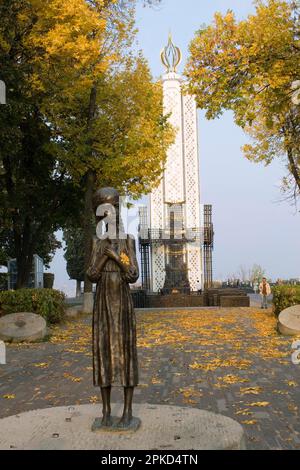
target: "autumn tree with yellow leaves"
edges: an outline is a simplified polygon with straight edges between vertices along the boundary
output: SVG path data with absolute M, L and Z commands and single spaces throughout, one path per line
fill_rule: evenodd
M 253 141 L 243 147 L 245 156 L 250 160 L 268 165 L 275 158 L 284 158 L 288 172 L 283 181 L 283 190 L 292 192 L 296 196 L 300 194 L 300 109 L 299 105 L 300 83 L 300 38 L 299 3 L 282 0 L 255 0 L 256 11 L 244 20 L 237 21 L 233 12 L 229 11 L 224 15 L 216 13 L 212 24 L 198 31 L 190 46 L 190 55 L 186 70 L 190 92 L 196 95 L 198 107 L 205 109 L 208 119 L 219 117 L 225 109 L 233 111 L 236 123 L 244 129 Z
M 1 166 L 0 176 L 4 189 L 1 193 L 1 226 L 14 241 L 19 275 L 18 287 L 25 285 L 33 254 L 37 250 L 39 237 L 43 231 L 43 242 L 68 219 L 76 216 L 76 211 L 84 198 L 82 222 L 85 233 L 85 253 L 88 260 L 93 232 L 91 196 L 97 186 L 110 184 L 135 197 L 150 190 L 157 182 L 161 173 L 167 149 L 173 139 L 173 132 L 163 114 L 161 84 L 153 82 L 147 64 L 141 55 L 133 52 L 131 46 L 135 38 L 134 17 L 135 0 L 49 0 L 46 5 L 40 0 L 1 0 L 0 51 L 1 79 L 5 81 L 8 90 L 7 105 L 0 108 Z M 85 292 L 91 292 L 91 285 L 86 281 Z
M 72 183 L 66 163 L 62 157 L 65 153 L 63 139 L 55 136 L 49 114 L 55 102 L 77 81 L 92 64 L 99 67 L 99 74 L 106 69 L 98 63 L 99 49 L 103 43 L 106 25 L 105 19 L 101 18 L 99 9 L 104 7 L 104 3 L 95 1 L 92 6 L 83 1 L 67 1 L 49 0 L 45 9 L 45 2 L 38 0 L 0 0 L 0 69 L 1 79 L 5 82 L 7 91 L 7 105 L 0 107 L 0 233 L 2 257 L 9 256 L 16 257 L 18 269 L 17 287 L 25 287 L 31 270 L 33 254 L 37 252 L 43 256 L 52 252 L 57 242 L 51 242 L 54 232 L 63 225 L 64 218 L 76 208 L 74 203 L 80 194 Z

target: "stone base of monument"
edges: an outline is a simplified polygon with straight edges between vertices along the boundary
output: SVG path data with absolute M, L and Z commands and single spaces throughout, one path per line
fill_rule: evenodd
M 243 429 L 240 424 L 230 418 L 202 410 L 163 405 L 152 405 L 144 404 L 134 406 L 134 414 L 139 417 L 141 424 L 136 431 L 127 433 L 123 430 L 110 432 L 105 431 L 93 432 L 92 426 L 101 409 L 100 405 L 83 405 L 71 407 L 59 407 L 32 411 L 9 417 L 0 420 L 0 428 L 6 431 L 0 435 L 0 449 L 61 450 L 142 450 L 162 451 L 171 450 L 242 450 L 246 449 Z M 123 405 L 119 404 L 112 407 L 113 416 L 122 416 Z
M 296 336 L 300 335 L 300 305 L 296 305 L 286 309 L 282 312 L 280 314 L 278 318 L 278 328 L 281 334 L 288 336 Z
M 10 314 L 6 315 L 0 319 L 0 339 L 5 341 L 12 342 L 32 342 L 43 339 L 47 333 L 47 327 L 45 319 L 39 315 L 27 312 L 23 312 L 19 313 Z

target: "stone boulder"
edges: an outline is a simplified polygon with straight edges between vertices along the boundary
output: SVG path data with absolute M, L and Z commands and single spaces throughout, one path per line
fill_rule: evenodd
M 15 313 L 6 315 L 0 319 L 0 339 L 5 341 L 12 342 L 32 342 L 43 339 L 47 333 L 47 327 L 45 319 L 39 315 L 33 313 L 25 312 Z
M 281 312 L 278 318 L 278 328 L 281 334 L 288 336 L 293 336 L 300 335 L 300 305 L 297 305 L 290 307 Z

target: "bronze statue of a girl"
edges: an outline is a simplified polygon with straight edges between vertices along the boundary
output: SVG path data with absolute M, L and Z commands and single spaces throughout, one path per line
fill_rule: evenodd
M 122 417 L 116 427 L 125 428 L 131 425 L 132 417 L 132 403 L 134 388 L 138 383 L 138 367 L 136 337 L 136 322 L 129 284 L 136 282 L 139 276 L 139 270 L 136 255 L 135 241 L 133 237 L 122 232 L 119 221 L 119 194 L 114 188 L 104 188 L 97 191 L 93 198 L 93 205 L 96 213 L 99 206 L 109 207 L 104 216 L 96 217 L 97 222 L 107 217 L 110 207 L 115 213 L 116 224 L 114 237 L 99 238 L 95 239 L 87 274 L 90 280 L 97 284 L 93 315 L 93 371 L 94 385 L 101 388 L 103 410 L 102 427 L 112 427 L 110 396 L 112 386 L 124 386 L 124 409 Z

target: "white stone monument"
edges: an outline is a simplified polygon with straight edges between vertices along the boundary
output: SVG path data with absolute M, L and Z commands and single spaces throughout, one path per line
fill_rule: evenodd
M 171 35 L 168 44 L 161 53 L 161 59 L 166 69 L 166 73 L 162 76 L 163 86 L 164 113 L 170 116 L 169 120 L 176 130 L 176 140 L 169 150 L 162 180 L 159 185 L 150 195 L 150 229 L 155 233 L 168 231 L 170 223 L 170 207 L 174 206 L 181 207 L 184 230 L 190 232 L 199 232 L 201 224 L 200 217 L 200 187 L 197 114 L 196 102 L 194 97 L 183 93 L 184 80 L 176 71 L 181 59 L 181 50 L 173 44 Z M 187 265 L 189 282 L 192 291 L 196 291 L 200 282 L 203 286 L 203 263 L 200 243 L 186 243 L 184 250 L 184 261 Z M 166 264 L 168 258 L 167 245 L 153 245 L 151 256 L 151 291 L 157 292 L 164 287 Z

